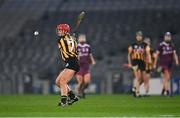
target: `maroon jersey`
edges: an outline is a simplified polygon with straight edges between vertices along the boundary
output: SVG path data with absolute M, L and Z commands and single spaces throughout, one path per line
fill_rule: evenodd
M 81 75 L 82 75 L 82 76 L 90 72 L 90 56 L 91 50 L 90 45 L 89 45 L 85 43 L 86 44 L 78 44 L 77 49 L 80 61 L 80 71 L 76 74 Z
M 90 45 L 85 43 L 86 44 L 78 44 L 77 49 L 80 61 L 80 64 L 89 64 L 90 62 L 90 56 L 91 50 Z
M 159 53 L 160 52 L 159 56 L 160 54 L 160 65 L 164 67 L 165 66 L 169 68 L 171 68 L 173 60 L 173 53 L 175 50 L 174 45 L 173 47 L 172 43 L 168 43 L 164 41 L 160 43 L 158 49 Z

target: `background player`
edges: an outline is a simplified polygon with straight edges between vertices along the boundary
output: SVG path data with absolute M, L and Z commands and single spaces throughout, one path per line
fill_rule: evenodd
M 173 59 L 175 60 L 175 64 L 178 65 L 179 65 L 179 62 L 177 54 L 174 46 L 172 42 L 171 32 L 170 34 L 170 32 L 166 32 L 164 36 L 164 41 L 163 41 L 160 43 L 158 48 L 156 52 L 156 56 L 155 61 L 154 68 L 156 68 L 158 56 L 160 60 L 160 62 L 159 66 L 162 68 L 163 74 L 163 84 L 162 95 L 165 95 L 165 92 L 168 97 L 170 94 L 170 87 L 169 83 L 171 76 L 172 71 L 171 71 L 172 69 Z
M 151 62 L 150 51 L 150 47 L 145 43 L 143 41 L 143 33 L 140 31 L 139 30 L 136 34 L 136 39 L 137 41 L 131 45 L 129 46 L 128 51 L 128 66 L 132 68 L 134 73 L 135 78 L 133 88 L 133 92 L 135 97 L 139 97 L 140 95 L 139 91 L 140 87 L 140 83 L 141 83 L 143 78 L 145 75 L 145 64 L 144 60 L 145 60 L 147 56 L 147 60 L 150 64 Z
M 78 45 L 77 49 L 79 54 L 80 66 L 80 70 L 77 74 L 76 76 L 78 83 L 78 94 L 79 96 L 84 98 L 85 96 L 84 90 L 85 92 L 85 90 L 88 86 L 91 80 L 90 68 L 90 64 L 94 65 L 96 64 L 95 59 L 94 59 L 92 54 L 91 51 L 90 45 L 86 43 L 86 36 L 82 34 L 80 36 L 79 34 L 78 41 Z
M 151 63 L 149 63 L 145 58 L 145 73 L 146 71 L 144 78 L 143 79 L 145 91 L 145 96 L 148 96 L 149 90 L 149 85 L 150 87 L 149 82 L 149 81 L 151 77 L 151 73 L 153 69 L 153 65 L 155 56 L 154 52 L 151 47 L 151 39 L 149 37 L 145 37 L 147 38 L 144 38 L 144 42 L 150 47 Z
M 58 44 L 61 54 L 62 58 L 64 61 L 66 65 L 65 64 L 65 69 L 59 74 L 56 80 L 56 84 L 59 88 L 60 86 L 61 95 L 61 99 L 59 105 L 64 106 L 66 106 L 72 104 L 74 102 L 78 101 L 78 97 L 72 92 L 68 85 L 68 82 L 71 80 L 75 73 L 79 71 L 78 55 L 77 50 L 77 46 L 76 42 L 72 36 L 71 37 L 69 33 L 70 31 L 70 26 L 67 24 L 59 24 L 57 27 L 57 33 L 60 38 L 59 37 Z

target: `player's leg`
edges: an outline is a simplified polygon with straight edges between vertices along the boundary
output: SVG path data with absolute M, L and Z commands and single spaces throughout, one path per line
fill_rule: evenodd
M 62 74 L 64 70 L 62 71 L 61 71 L 55 81 L 56 85 L 60 88 L 60 79 L 62 76 Z
M 61 95 L 61 104 L 62 106 L 66 106 L 68 103 L 67 99 L 68 97 L 68 93 L 71 91 L 69 87 L 68 86 L 68 82 L 71 80 L 75 73 L 75 71 L 70 69 L 64 69 L 59 75 L 57 79 L 56 80 L 56 84 L 60 87 Z
M 78 83 L 77 88 L 77 92 L 79 97 L 83 96 L 82 95 L 82 91 L 83 83 L 83 76 L 79 74 L 77 74 L 76 77 Z
M 147 96 L 149 92 L 149 81 L 151 77 L 150 73 L 149 72 L 145 72 L 144 75 L 143 79 L 144 83 L 145 93 Z
M 140 87 L 142 80 L 142 74 L 141 70 L 138 70 L 137 73 L 137 77 L 136 90 L 136 96 L 139 97 L 140 95 Z
M 172 73 L 171 70 L 168 70 L 168 74 L 169 72 L 168 77 L 168 78 L 167 91 L 168 89 L 167 94 L 169 96 L 171 96 L 172 95 L 170 87 L 170 81 L 172 77 Z
M 139 69 L 138 70 L 134 70 L 134 74 L 135 78 L 134 82 L 135 86 L 134 84 L 135 88 L 135 92 L 133 92 L 134 96 L 134 97 L 138 97 L 139 96 L 139 92 L 141 80 L 141 73 Z
M 170 71 L 167 69 L 165 69 L 164 72 L 164 85 L 167 96 L 168 95 L 170 94 Z
M 166 84 L 166 80 L 165 77 L 166 79 L 165 71 L 164 67 L 160 67 L 163 69 L 161 69 L 162 73 L 163 82 L 161 95 L 163 96 L 165 93 L 166 89 L 165 88 Z
M 60 92 L 61 90 L 61 86 L 60 81 L 63 76 L 64 70 L 61 72 L 60 73 L 56 79 L 56 81 L 55 81 L 57 86 L 60 88 Z M 63 96 L 61 93 L 61 99 L 59 103 L 60 106 L 61 104 L 61 102 L 65 104 L 66 104 L 67 99 L 67 95 Z
M 68 104 L 71 105 L 75 102 L 79 100 L 79 96 L 78 98 L 73 92 L 67 84 L 68 92 Z
M 139 70 L 138 68 L 138 76 L 137 89 L 136 93 L 137 97 L 140 97 L 140 85 L 145 81 L 143 81 L 146 73 L 145 68 L 145 62 L 143 61 L 139 61 L 138 66 Z
M 84 93 L 85 89 L 87 89 L 91 81 L 91 74 L 90 73 L 86 73 L 84 76 L 84 82 L 82 90 L 83 94 L 83 97 L 85 97 L 85 91 Z

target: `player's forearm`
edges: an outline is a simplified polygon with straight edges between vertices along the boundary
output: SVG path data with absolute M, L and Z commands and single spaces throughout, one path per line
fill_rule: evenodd
M 151 56 L 149 52 L 147 55 L 147 59 L 148 63 L 152 63 Z
M 155 55 L 154 53 L 154 61 L 153 65 L 156 66 L 157 64 L 158 56 L 157 52 Z
M 90 54 L 90 57 L 92 64 L 96 64 L 96 62 L 92 54 Z
M 128 54 L 128 64 L 131 65 L 132 64 L 130 56 L 130 54 Z
M 179 65 L 179 61 L 178 57 L 176 53 L 174 53 L 174 57 L 176 65 Z
M 146 58 L 148 60 L 145 60 L 149 63 L 153 62 L 152 61 L 151 59 L 150 48 L 148 45 L 146 48 L 146 55 L 147 53 Z

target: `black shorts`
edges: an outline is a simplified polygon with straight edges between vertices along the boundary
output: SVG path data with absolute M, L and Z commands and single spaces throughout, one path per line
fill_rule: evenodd
M 146 64 L 146 69 L 145 70 L 147 74 L 150 74 L 153 70 L 153 65 L 151 64 Z
M 66 60 L 65 63 L 65 68 L 73 70 L 77 73 L 80 69 L 80 67 L 78 59 L 74 58 L 70 58 Z
M 135 59 L 136 60 L 132 60 L 132 66 L 137 66 L 137 70 L 144 71 L 145 71 L 145 62 L 143 60 L 139 60 Z
M 146 73 L 149 74 L 152 72 L 152 69 L 146 69 Z

